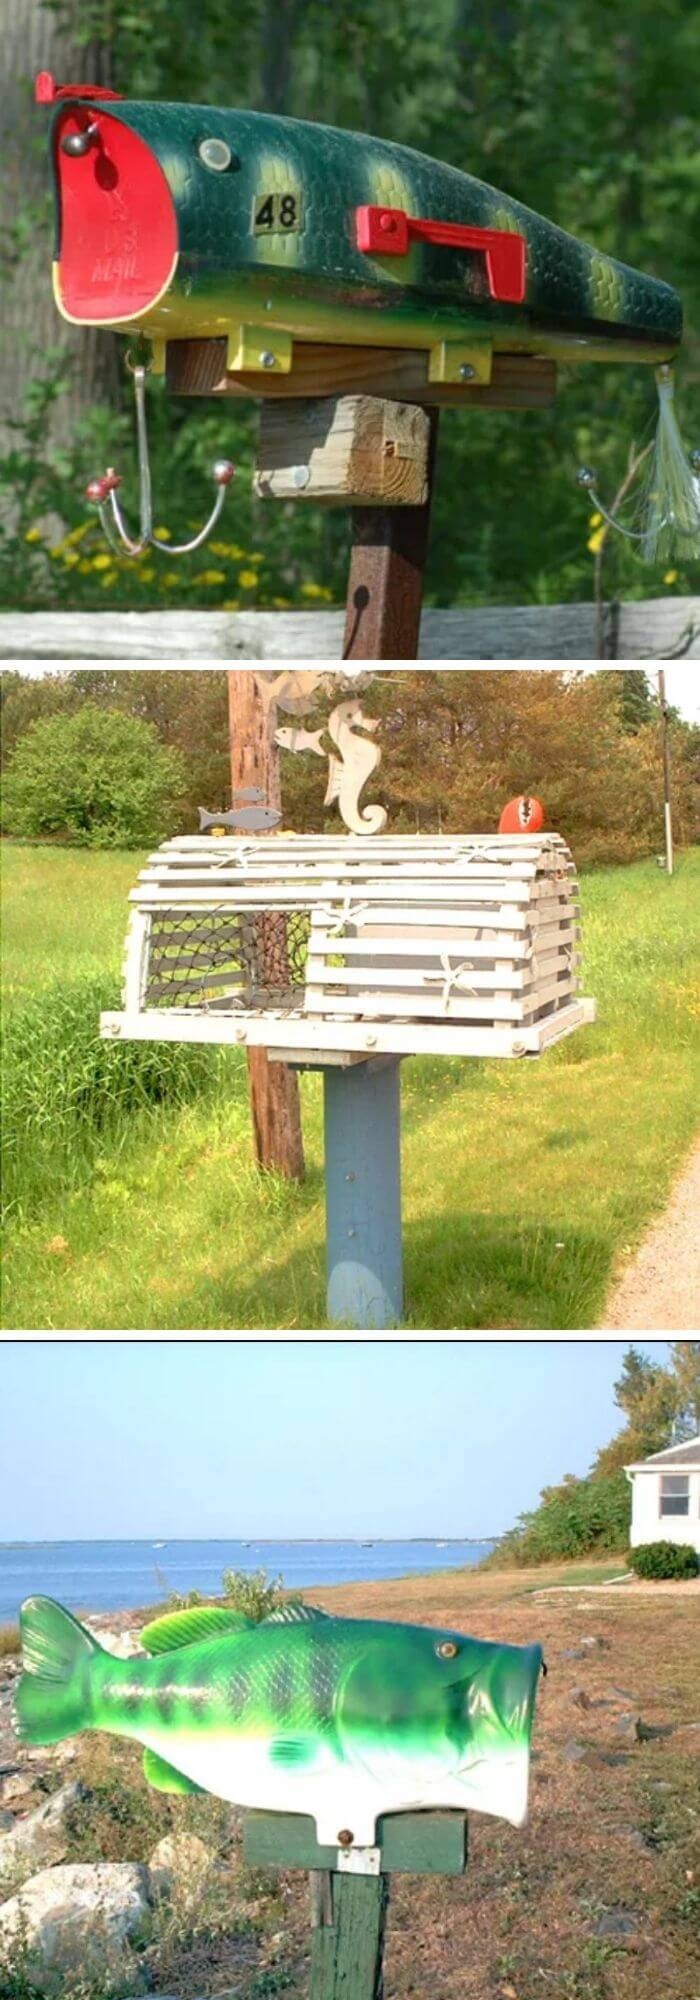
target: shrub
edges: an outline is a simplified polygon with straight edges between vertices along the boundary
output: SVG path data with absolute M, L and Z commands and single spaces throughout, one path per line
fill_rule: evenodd
M 666 1540 L 660 1540 L 652 1543 L 643 1544 L 631 1549 L 628 1558 L 630 1566 L 639 1577 L 646 1579 L 677 1579 L 684 1580 L 696 1577 L 700 1574 L 700 1559 L 691 1545 L 674 1543 Z
M 264 1569 L 249 1573 L 235 1570 L 226 1570 L 222 1577 L 222 1587 L 228 1606 L 240 1612 L 255 1622 L 259 1622 L 284 1603 L 299 1602 L 298 1597 L 291 1597 L 285 1591 L 282 1575 L 271 1580 Z
M 602 1477 L 581 1479 L 569 1476 L 558 1486 L 545 1489 L 537 1509 L 522 1515 L 514 1529 L 504 1536 L 490 1560 L 492 1566 L 530 1565 L 585 1555 L 626 1552 L 631 1509 L 630 1490 L 623 1470 Z
M 101 975 L 54 983 L 28 1001 L 7 1011 L 4 1023 L 0 1099 L 4 1155 L 3 1189 L 6 1214 L 27 1215 L 41 1206 L 53 1193 L 84 1184 L 95 1169 L 107 1174 L 119 1167 L 115 1155 L 119 1142 L 131 1137 L 131 1122 L 136 1114 L 163 1105 L 178 1105 L 220 1085 L 222 1052 L 176 1044 L 110 1043 L 99 1039 L 99 1011 L 119 1007 L 119 981 Z M 109 1193 L 109 1176 L 103 1185 Z
M 77 708 L 34 721 L 18 740 L 4 778 L 4 823 L 8 831 L 23 837 L 52 837 L 81 845 L 102 848 L 137 847 L 163 838 L 171 828 L 185 783 L 185 766 L 179 752 L 160 743 L 155 727 L 139 718 L 87 702 Z

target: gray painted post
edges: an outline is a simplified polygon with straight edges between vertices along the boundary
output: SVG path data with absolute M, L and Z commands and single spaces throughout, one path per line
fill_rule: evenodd
M 400 1325 L 403 1314 L 400 1156 L 400 1061 L 394 1057 L 344 1068 L 328 1067 L 324 1069 L 324 1091 L 328 1309 L 329 1320 L 359 1328 L 385 1328 Z

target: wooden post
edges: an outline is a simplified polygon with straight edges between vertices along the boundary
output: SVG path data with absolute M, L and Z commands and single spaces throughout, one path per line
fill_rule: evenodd
M 275 1171 L 289 1179 L 303 1181 L 305 1169 L 298 1078 L 285 1064 L 270 1062 L 265 1049 L 249 1048 L 247 1052 L 251 1107 L 256 1157 L 260 1168 Z M 273 704 L 266 711 L 256 685 L 253 669 L 229 670 L 228 674 L 231 780 L 233 794 L 253 785 L 260 787 L 266 803 L 280 810 L 281 804 L 279 757 L 274 743 L 275 713 Z
M 378 1820 L 374 1849 L 318 1847 L 313 1820 L 302 1816 L 252 1812 L 244 1819 L 244 1859 L 249 1866 L 300 1868 L 311 1870 L 312 1945 L 311 1956 L 311 2000 L 382 2000 L 385 1926 L 392 1872 L 456 1875 L 466 1872 L 468 1844 L 466 1816 L 456 1811 L 391 1814 Z
M 438 411 L 434 408 L 428 413 L 430 428 L 427 465 L 427 496 L 422 505 L 405 508 L 391 506 L 354 508 L 352 515 L 353 539 L 347 595 L 343 658 L 348 660 L 371 659 L 416 659 L 418 655 L 424 579 L 428 548 L 431 503 L 437 441 Z

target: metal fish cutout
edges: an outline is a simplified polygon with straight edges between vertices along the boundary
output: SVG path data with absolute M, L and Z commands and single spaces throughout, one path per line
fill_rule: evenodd
M 211 813 L 199 807 L 199 831 L 222 830 L 233 832 L 262 832 L 273 828 L 280 824 L 282 816 L 280 812 L 263 804 L 251 804 L 233 808 L 225 812 Z

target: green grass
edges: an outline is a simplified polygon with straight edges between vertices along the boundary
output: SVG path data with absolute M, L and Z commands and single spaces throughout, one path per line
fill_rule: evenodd
M 694 1135 L 698 1075 L 698 998 L 692 999 L 700 862 L 699 851 L 682 855 L 670 882 L 651 862 L 583 878 L 585 987 L 598 1001 L 599 1021 L 535 1063 L 420 1059 L 404 1065 L 403 1141 L 406 1325 L 412 1328 L 551 1329 L 596 1325 L 616 1260 L 635 1243 L 652 1215 L 662 1206 Z M 321 1083 L 316 1075 L 301 1079 L 308 1177 L 303 1188 L 258 1176 L 253 1168 L 243 1068 L 226 1063 L 219 1071 L 220 1089 L 177 1107 L 166 1103 L 137 1113 L 96 1156 L 85 1183 L 63 1190 L 49 1181 L 45 1204 L 10 1232 L 6 1260 L 4 1325 L 21 1329 L 118 1329 L 313 1328 L 325 1324 Z M 6 852 L 6 966 L 12 1000 L 65 972 L 113 970 L 121 957 L 127 889 L 139 857 L 12 848 Z

